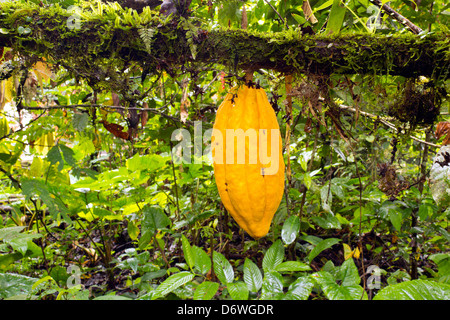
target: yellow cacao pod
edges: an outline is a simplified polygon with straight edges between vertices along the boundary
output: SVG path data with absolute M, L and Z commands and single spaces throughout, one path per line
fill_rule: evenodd
M 275 113 L 263 89 L 258 89 L 245 85 L 240 87 L 233 88 L 219 107 L 217 112 L 213 130 L 211 143 L 215 178 L 221 200 L 227 210 L 242 229 L 255 239 L 259 239 L 268 233 L 272 219 L 280 204 L 284 190 L 284 162 L 282 152 L 282 141 L 278 123 Z

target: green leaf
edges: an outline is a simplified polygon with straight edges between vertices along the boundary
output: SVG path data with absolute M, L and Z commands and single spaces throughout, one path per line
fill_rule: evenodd
M 358 270 L 355 264 L 353 259 L 347 259 L 339 268 L 339 270 L 337 275 L 337 279 L 342 281 L 342 285 L 345 286 L 359 285 L 361 281 Z
M 225 285 L 234 281 L 234 272 L 233 268 L 229 262 L 221 253 L 214 251 L 213 254 L 213 265 L 214 271 L 219 280 Z
M 74 145 L 74 150 L 79 154 L 77 158 L 80 160 L 89 155 L 90 155 L 96 151 L 95 145 L 94 144 L 91 139 L 87 136 L 83 136 L 79 138 L 79 143 L 75 146 Z
M 169 277 L 164 281 L 155 289 L 154 294 L 152 297 L 153 300 L 157 298 L 166 296 L 168 294 L 183 285 L 189 282 L 194 278 L 194 274 L 193 274 L 189 272 L 181 271 L 183 272 L 176 273 L 172 275 Z
M 288 245 L 292 243 L 296 238 L 299 232 L 300 228 L 300 220 L 298 216 L 293 215 L 288 218 L 283 225 L 283 227 L 281 233 L 281 237 L 284 243 Z
M 28 294 L 31 290 L 33 285 L 38 279 L 16 274 L 0 273 L 0 299 L 5 299 L 20 295 Z
M 339 229 L 341 228 L 341 224 L 338 218 L 328 212 L 327 212 L 322 216 L 316 216 L 312 217 L 313 222 L 317 224 L 320 227 L 324 229 Z
M 342 4 L 341 5 L 341 0 L 333 0 L 333 2 L 328 18 L 328 20 L 325 32 L 328 35 L 332 33 L 339 33 L 343 23 L 346 11 L 346 7 Z
M 22 179 L 21 183 L 22 185 L 22 193 L 29 199 L 34 196 L 38 196 L 45 204 L 48 208 L 54 219 L 59 219 L 58 215 L 61 215 L 67 223 L 71 223 L 71 220 L 69 216 L 69 211 L 65 204 L 58 198 L 53 194 L 49 191 L 49 186 L 42 181 L 37 179 Z
M 265 272 L 262 286 L 261 295 L 261 300 L 267 300 L 271 299 L 278 300 L 282 298 L 283 294 L 283 281 L 282 277 L 278 272 L 274 271 Z
M 74 167 L 76 166 L 76 161 L 74 157 L 74 153 L 72 149 L 67 147 L 66 146 L 61 144 L 57 144 L 51 148 L 47 154 L 47 158 L 49 162 L 53 165 L 54 165 L 59 162 L 58 169 L 60 171 L 62 171 L 64 167 L 64 160 L 69 166 Z
M 313 279 L 309 276 L 302 276 L 298 278 L 288 286 L 288 291 L 283 299 L 286 300 L 307 300 L 309 297 L 313 288 L 315 283 Z
M 9 254 L 4 254 L 0 255 L 0 271 L 3 270 L 7 270 L 7 269 L 9 266 L 10 265 L 16 261 L 21 259 L 23 256 L 21 253 L 17 252 Z
M 399 231 L 401 230 L 402 220 L 402 213 L 398 211 L 394 211 L 392 210 L 390 211 L 389 212 L 389 217 L 392 224 L 397 231 Z
M 400 231 L 402 223 L 402 214 L 401 210 L 395 202 L 387 201 L 385 201 L 380 208 L 380 211 L 382 215 L 383 219 L 389 219 L 389 220 L 392 224 L 396 230 Z
M 210 300 L 213 298 L 217 291 L 219 287 L 219 283 L 215 282 L 207 281 L 203 281 L 196 289 L 193 298 L 195 300 Z
M 11 238 L 13 239 L 4 240 L 4 242 L 10 245 L 14 250 L 19 252 L 23 255 L 25 255 L 27 250 L 28 250 L 29 244 L 32 240 L 33 239 L 38 238 L 42 236 L 41 234 L 25 234 L 21 233 L 17 237 Z
M 313 248 L 308 256 L 309 262 L 310 262 L 318 255 L 323 251 L 327 249 L 340 242 L 340 239 L 334 238 L 330 238 L 321 241 Z
M 283 261 L 284 257 L 284 248 L 280 239 L 277 239 L 267 251 L 264 256 L 262 263 L 263 270 L 266 271 L 275 270 L 276 266 L 280 264 Z
M 431 217 L 433 213 L 433 208 L 431 205 L 427 204 L 421 204 L 418 211 L 418 214 L 421 220 L 424 221 L 429 217 Z
M 238 282 L 229 283 L 227 284 L 227 288 L 230 295 L 233 300 L 246 300 L 248 299 L 249 291 L 247 286 L 244 282 L 240 281 L 236 281 Z
M 310 266 L 304 263 L 297 261 L 286 261 L 276 266 L 275 270 L 279 272 L 290 272 L 307 271 L 311 270 Z
M 316 8 L 314 8 L 314 12 L 316 12 L 327 8 L 331 6 L 332 6 L 333 2 L 333 0 L 329 0 L 327 1 L 320 6 Z
M 358 300 L 362 298 L 366 299 L 367 297 L 363 289 L 359 284 L 361 281 L 358 271 L 353 259 L 348 259 L 339 267 L 337 267 L 332 270 L 319 272 L 313 275 L 313 277 L 320 286 L 329 300 Z
M 167 227 L 170 223 L 170 219 L 166 215 L 161 208 L 147 205 L 143 209 L 144 217 L 142 223 L 142 232 L 149 232 L 153 234 L 158 230 Z
M 145 273 L 142 277 L 141 281 L 151 281 L 151 280 L 165 276 L 167 274 L 167 270 L 165 269 L 158 269 L 160 270 Z
M 327 183 L 327 185 L 324 185 L 320 190 L 321 200 L 322 208 L 327 212 L 332 213 L 331 209 L 332 199 L 333 198 L 332 193 L 330 188 Z
M 191 269 L 193 268 L 195 263 L 195 259 L 193 254 L 191 246 L 187 238 L 186 238 L 183 234 L 181 238 L 182 240 L 182 248 L 186 262 Z
M 63 286 L 64 286 L 66 282 L 70 275 L 65 267 L 60 266 L 56 266 L 51 270 L 50 275 L 56 282 Z
M 438 265 L 439 282 L 450 284 L 450 254 L 444 253 L 446 254 L 433 254 L 428 258 Z
M 123 218 L 122 214 L 118 213 L 119 214 L 115 214 L 111 211 L 103 208 L 98 207 L 94 207 L 93 210 L 93 215 L 101 218 L 107 220 L 122 220 Z
M 363 288 L 358 285 L 348 285 L 350 286 L 339 285 L 333 275 L 325 271 L 321 271 L 313 275 L 314 278 L 321 288 L 329 300 L 359 300 L 362 296 L 363 292 Z
M 166 156 L 162 156 L 157 154 L 146 155 L 142 155 L 136 154 L 131 158 L 126 161 L 126 165 L 128 169 L 133 172 L 136 171 L 140 171 L 147 170 L 152 172 L 162 168 L 171 157 Z
M 58 168 L 59 172 L 60 171 L 63 169 L 64 165 L 64 161 L 61 153 L 57 145 L 51 148 L 47 154 L 47 159 L 52 165 L 56 165 L 54 164 L 59 163 Z
M 211 268 L 211 260 L 210 258 L 204 250 L 199 247 L 195 246 L 192 246 L 192 252 L 194 259 L 195 263 L 194 266 L 196 270 L 202 274 L 205 274 L 209 272 Z
M 250 259 L 246 258 L 244 263 L 243 274 L 243 279 L 249 291 L 254 292 L 258 292 L 260 289 L 262 285 L 263 278 L 261 273 L 259 269 L 256 264 L 251 261 Z
M 387 286 L 379 291 L 374 298 L 374 300 L 450 300 L 450 285 L 426 280 L 413 280 Z
M 311 188 L 312 180 L 312 179 L 309 172 L 305 172 L 303 181 L 305 185 L 308 190 Z
M 148 205 L 146 205 L 143 209 L 144 216 L 141 225 L 141 236 L 138 243 L 138 248 L 143 249 L 148 245 L 155 234 L 157 230 L 164 228 L 170 225 L 170 220 L 165 214 L 161 208 Z
M 81 132 L 82 131 L 85 129 L 89 121 L 89 117 L 88 113 L 83 113 L 74 113 L 73 116 L 72 122 L 73 128 Z
M 23 226 L 18 226 L 14 227 L 8 227 L 0 229 L 0 241 L 1 239 L 5 239 L 7 240 L 12 239 L 18 236 L 20 233 L 25 227 Z
M 76 161 L 74 157 L 74 153 L 72 149 L 64 145 L 60 144 L 58 144 L 59 147 L 63 155 L 65 162 L 72 167 L 76 166 Z
M 291 13 L 292 17 L 296 20 L 297 23 L 301 25 L 307 22 L 307 21 L 303 16 L 293 13 Z

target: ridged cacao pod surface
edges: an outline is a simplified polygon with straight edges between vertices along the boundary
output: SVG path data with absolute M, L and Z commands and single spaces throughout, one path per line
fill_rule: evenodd
M 246 85 L 239 87 L 235 87 L 229 92 L 218 109 L 214 125 L 211 143 L 215 178 L 219 194 L 224 206 L 241 228 L 254 238 L 259 239 L 268 233 L 272 219 L 280 204 L 284 191 L 284 171 L 285 167 L 282 152 L 282 140 L 276 116 L 264 90 L 260 88 L 255 88 Z

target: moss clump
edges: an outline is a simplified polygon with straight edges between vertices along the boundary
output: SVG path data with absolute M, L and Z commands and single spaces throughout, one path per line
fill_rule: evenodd
M 445 89 L 443 88 L 433 86 L 430 82 L 424 83 L 414 79 L 410 79 L 405 84 L 401 91 L 401 96 L 388 108 L 388 115 L 394 117 L 402 123 L 409 123 L 411 127 L 431 125 L 435 122 L 440 113 L 440 107 L 443 99 L 446 95 Z

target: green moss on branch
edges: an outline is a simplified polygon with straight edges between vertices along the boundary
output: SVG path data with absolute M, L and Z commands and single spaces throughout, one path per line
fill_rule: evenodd
M 68 28 L 68 19 L 74 19 L 74 13 L 58 7 L 46 9 L 31 5 L 24 7 L 19 5 L 7 4 L 0 9 L 0 43 L 15 50 L 25 56 L 45 56 L 56 64 L 62 65 L 81 77 L 87 78 L 92 84 L 115 80 L 117 88 L 123 85 L 115 73 L 132 65 L 151 71 L 163 69 L 169 71 L 176 70 L 187 62 L 200 64 L 211 63 L 223 64 L 233 69 L 270 69 L 285 73 L 330 74 L 334 73 L 355 74 L 388 74 L 409 77 L 425 76 L 445 80 L 449 78 L 450 46 L 449 34 L 435 34 L 422 37 L 409 35 L 387 36 L 368 34 L 352 34 L 333 36 L 302 36 L 295 30 L 266 34 L 250 32 L 243 30 L 215 30 L 208 33 L 196 26 L 195 35 L 186 36 L 186 31 L 179 22 L 162 20 L 157 13 L 145 9 L 140 15 L 135 11 L 110 5 L 102 9 L 84 8 L 79 17 L 80 28 Z M 150 44 L 144 42 L 139 33 L 139 28 L 151 29 L 153 36 Z M 192 45 L 196 45 L 196 57 L 192 56 Z

